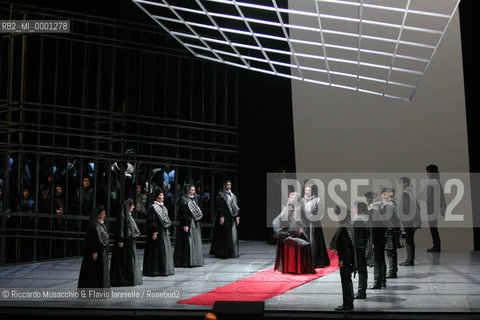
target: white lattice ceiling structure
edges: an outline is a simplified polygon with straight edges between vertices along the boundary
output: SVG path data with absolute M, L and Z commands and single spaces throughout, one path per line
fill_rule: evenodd
M 403 100 L 411 101 L 461 0 L 289 0 L 246 0 L 242 1 L 228 0 L 132 0 L 146 13 L 196 57 L 269 74 Z

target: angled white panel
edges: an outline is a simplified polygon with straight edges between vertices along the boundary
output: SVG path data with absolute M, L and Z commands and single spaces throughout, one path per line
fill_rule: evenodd
M 131 0 L 195 56 L 213 61 L 269 74 L 398 99 L 407 101 L 411 100 L 461 0 L 305 0 L 301 10 L 292 10 L 281 6 L 278 0 L 264 1 L 254 0 Z

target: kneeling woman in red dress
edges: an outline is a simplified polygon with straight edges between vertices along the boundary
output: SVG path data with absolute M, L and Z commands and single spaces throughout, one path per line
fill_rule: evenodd
M 273 227 L 277 243 L 276 259 L 274 269 L 284 273 L 298 274 L 315 273 L 311 248 L 311 244 L 308 238 L 308 225 L 306 221 L 302 221 L 302 208 L 299 201 L 300 195 L 295 192 L 291 192 L 287 204 L 280 214 L 273 220 Z

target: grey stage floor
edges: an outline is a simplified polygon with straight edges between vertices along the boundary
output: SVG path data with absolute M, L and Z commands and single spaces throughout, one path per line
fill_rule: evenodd
M 61 307 L 107 309 L 111 308 L 120 309 L 211 310 L 210 306 L 178 304 L 178 300 L 187 299 L 249 276 L 273 266 L 276 247 L 263 242 L 241 241 L 240 258 L 221 260 L 205 255 L 205 266 L 195 268 L 176 268 L 176 275 L 167 277 L 143 277 L 143 286 L 113 289 L 121 294 L 135 294 L 144 296 L 131 298 L 82 299 L 36 298 L 27 299 L 23 297 L 15 299 L 9 296 L 14 290 L 30 292 L 37 290 L 52 292 L 66 292 L 75 291 L 82 258 L 70 259 L 0 267 L 0 287 L 3 295 L 0 299 L 0 306 L 43 307 Z M 386 290 L 367 290 L 367 299 L 355 301 L 355 311 L 412 312 L 480 312 L 480 252 L 444 251 L 440 253 L 428 253 L 423 249 L 417 249 L 417 258 L 415 267 L 399 267 L 398 279 L 389 279 Z M 265 301 L 265 311 L 329 311 L 341 304 L 342 299 L 339 271 L 335 272 Z M 404 260 L 406 250 L 399 251 L 399 262 Z M 146 297 L 145 292 L 155 292 L 157 297 Z M 371 285 L 373 269 L 369 268 L 369 282 Z M 139 260 L 143 262 L 143 252 L 139 250 Z M 209 245 L 204 245 L 204 253 L 208 252 Z M 357 288 L 357 278 L 353 285 Z

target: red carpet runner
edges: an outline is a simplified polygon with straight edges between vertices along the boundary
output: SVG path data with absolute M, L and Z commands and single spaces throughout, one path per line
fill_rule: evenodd
M 273 271 L 273 268 L 265 270 L 246 278 L 236 281 L 232 283 L 215 289 L 209 292 L 184 300 L 178 301 L 178 303 L 187 304 L 214 306 L 215 301 L 262 301 L 284 293 L 292 289 L 338 270 L 338 257 L 336 253 L 328 250 L 330 261 L 330 267 L 316 269 L 316 274 L 305 274 L 299 275 L 278 273 Z

